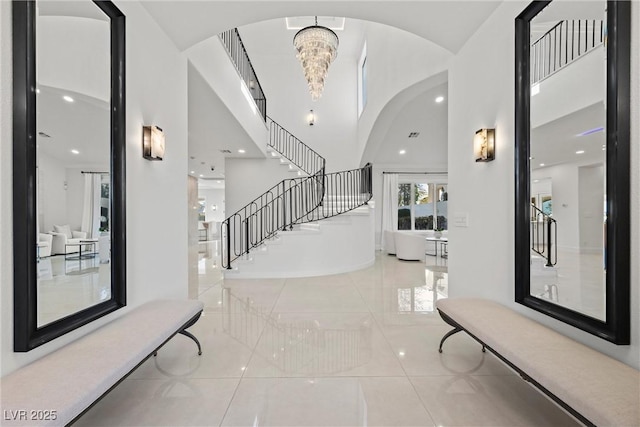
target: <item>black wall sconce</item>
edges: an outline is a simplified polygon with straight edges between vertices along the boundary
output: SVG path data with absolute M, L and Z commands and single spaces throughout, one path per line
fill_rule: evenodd
M 161 128 L 151 125 L 153 126 L 143 126 L 143 158 L 150 160 L 163 160 L 165 149 L 165 138 L 163 130 Z
M 474 154 L 476 162 L 484 162 L 493 161 L 495 158 L 495 129 L 484 128 L 477 131 L 474 138 Z

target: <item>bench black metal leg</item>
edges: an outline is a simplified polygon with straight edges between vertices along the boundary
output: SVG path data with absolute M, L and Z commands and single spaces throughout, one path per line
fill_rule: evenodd
M 197 344 L 198 350 L 198 355 L 201 355 L 202 353 L 201 346 L 198 340 L 194 335 L 189 332 L 185 330 L 181 330 L 183 331 L 179 331 L 179 333 L 190 338 Z
M 440 343 L 438 351 L 440 352 L 438 353 L 442 353 L 442 347 L 445 340 L 452 335 L 453 335 L 463 330 L 461 329 L 463 328 L 455 327 L 454 328 L 454 329 L 445 334 Z

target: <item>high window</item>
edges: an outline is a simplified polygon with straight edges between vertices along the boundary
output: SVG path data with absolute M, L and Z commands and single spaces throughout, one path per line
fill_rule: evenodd
M 448 230 L 448 215 L 447 210 L 448 200 L 447 185 L 443 183 L 402 182 L 399 184 L 398 201 L 398 230 Z
M 358 66 L 358 117 L 360 117 L 366 105 L 367 99 L 367 46 L 365 41 L 361 55 Z

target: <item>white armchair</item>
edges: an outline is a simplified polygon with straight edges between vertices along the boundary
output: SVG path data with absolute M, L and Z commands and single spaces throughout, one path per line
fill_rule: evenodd
M 421 233 L 416 233 L 408 231 L 406 232 L 399 231 L 395 233 L 395 240 L 396 258 L 403 260 L 414 260 L 423 261 L 425 260 L 426 244 L 425 236 Z
M 87 238 L 87 233 L 80 231 L 71 231 L 69 225 L 60 226 L 54 225 L 54 231 L 49 233 L 53 236 L 52 243 L 52 254 L 56 255 L 59 254 L 65 254 L 79 252 L 80 248 L 79 242 L 82 240 Z
M 37 255 L 41 258 L 50 256 L 52 252 L 52 245 L 53 235 L 44 233 L 39 233 L 38 238 L 38 250 Z

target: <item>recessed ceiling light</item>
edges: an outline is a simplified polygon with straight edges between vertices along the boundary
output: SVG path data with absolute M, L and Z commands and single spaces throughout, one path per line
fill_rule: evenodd
M 402 149 L 404 150 L 400 150 L 399 153 L 400 155 L 404 155 L 406 152 L 406 150 Z
M 603 146 L 602 151 L 606 151 L 606 147 L 604 147 Z
M 204 175 L 202 174 L 200 174 L 199 177 L 204 177 Z
M 586 152 L 583 150 L 580 150 L 576 151 L 576 154 L 583 154 Z
M 435 98 L 435 102 L 437 103 L 440 103 L 444 101 L 444 97 L 443 96 L 439 96 Z
M 74 99 L 71 97 L 67 95 L 63 96 L 63 99 L 67 102 L 74 102 Z
M 190 171 L 191 174 L 195 174 L 195 171 Z
M 242 154 L 246 152 L 244 149 L 240 149 L 239 148 L 238 153 L 241 153 Z
M 220 180 L 218 180 L 217 183 L 220 184 L 223 182 Z
M 71 152 L 72 153 L 77 155 L 78 153 L 79 155 L 79 151 L 75 149 L 72 149 Z
M 540 166 L 543 167 L 546 165 L 544 163 L 540 163 Z

